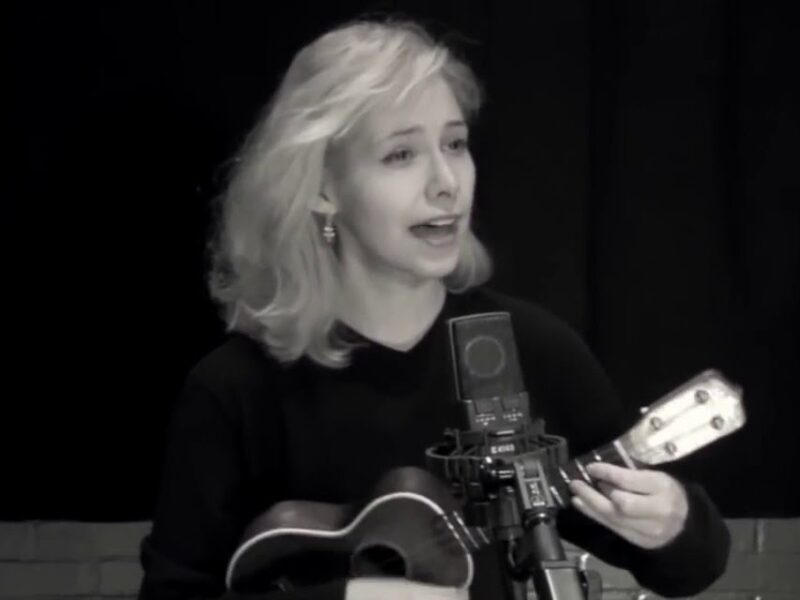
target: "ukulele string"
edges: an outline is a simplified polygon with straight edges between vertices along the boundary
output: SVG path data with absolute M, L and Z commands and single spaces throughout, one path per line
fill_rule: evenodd
M 452 525 L 448 525 L 448 519 L 459 514 L 456 510 L 449 513 L 444 513 L 437 516 L 439 521 L 446 529 L 432 536 L 428 536 L 410 548 L 407 557 L 412 557 L 417 558 L 423 555 L 426 551 L 431 550 L 442 544 L 452 541 L 467 555 L 471 552 L 469 550 L 470 544 L 465 540 L 454 530 L 449 529 Z M 397 554 L 382 560 L 376 563 L 376 567 L 387 567 L 398 561 L 405 562 L 406 557 Z M 481 546 L 476 541 L 476 550 Z M 484 544 L 489 543 L 487 540 Z M 466 525 L 464 527 L 466 531 Z
M 577 462 L 584 466 L 593 462 L 604 462 L 624 466 L 618 451 L 611 445 L 607 445 L 600 448 L 581 455 L 568 461 L 559 467 L 563 473 L 571 481 L 576 479 L 580 480 L 584 480 Z

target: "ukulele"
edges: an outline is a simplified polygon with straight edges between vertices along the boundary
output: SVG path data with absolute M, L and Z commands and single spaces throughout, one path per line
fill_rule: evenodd
M 401 467 L 388 472 L 375 485 L 367 500 L 358 504 L 338 505 L 305 501 L 284 501 L 276 504 L 253 520 L 245 530 L 240 543 L 229 562 L 226 575 L 226 586 L 233 591 L 255 593 L 273 589 L 284 590 L 309 586 L 344 577 L 385 576 L 406 578 L 420 582 L 460 588 L 468 588 L 473 578 L 474 565 L 471 553 L 492 542 L 490 528 L 468 526 L 462 516 L 461 507 L 443 480 L 421 468 Z M 560 465 L 554 475 L 564 496 L 568 482 L 579 477 L 592 484 L 584 465 L 596 461 L 610 462 L 630 468 L 649 467 L 677 460 L 741 428 L 746 420 L 739 389 L 714 370 L 708 370 L 688 381 L 643 410 L 643 415 L 631 429 L 606 445 Z M 561 496 L 558 504 L 567 505 Z

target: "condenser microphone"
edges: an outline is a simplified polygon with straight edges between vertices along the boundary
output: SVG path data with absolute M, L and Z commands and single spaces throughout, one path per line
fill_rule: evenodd
M 493 312 L 450 318 L 448 322 L 452 367 L 455 380 L 456 399 L 463 407 L 467 429 L 474 431 L 501 432 L 513 432 L 529 419 L 528 395 L 524 387 L 509 313 Z
M 507 454 L 516 452 L 515 434 L 519 434 L 530 425 L 531 418 L 528 394 L 524 385 L 509 313 L 505 312 L 490 312 L 452 318 L 448 320 L 451 363 L 454 377 L 456 401 L 460 406 L 460 431 L 478 434 L 487 442 L 486 452 L 491 455 Z

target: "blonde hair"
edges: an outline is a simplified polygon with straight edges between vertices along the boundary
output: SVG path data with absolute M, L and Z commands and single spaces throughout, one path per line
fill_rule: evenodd
M 305 355 L 325 366 L 344 367 L 353 348 L 337 333 L 335 307 L 339 292 L 338 262 L 334 252 L 323 239 L 312 209 L 321 189 L 326 153 L 331 142 L 342 138 L 361 116 L 382 102 L 400 101 L 421 83 L 438 74 L 448 83 L 467 119 L 475 116 L 482 101 L 482 91 L 471 69 L 414 22 L 391 20 L 361 20 L 337 27 L 314 40 L 295 56 L 279 87 L 240 151 L 227 188 L 220 200 L 216 233 L 210 247 L 212 260 L 209 278 L 211 297 L 221 305 L 228 331 L 238 330 L 260 340 L 277 360 L 288 363 Z M 443 280 L 450 291 L 460 292 L 488 280 L 492 264 L 482 244 L 469 232 L 461 248 L 457 268 Z

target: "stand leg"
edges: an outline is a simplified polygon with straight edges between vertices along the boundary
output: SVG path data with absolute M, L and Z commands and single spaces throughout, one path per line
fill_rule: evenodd
M 567 559 L 555 522 L 555 517 L 558 507 L 551 496 L 545 473 L 538 459 L 524 458 L 514 463 L 516 474 L 516 498 L 522 513 L 523 533 L 513 567 L 517 576 L 525 574 L 532 579 L 538 600 L 599 600 L 598 590 L 595 579 L 592 585 L 573 561 Z

